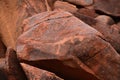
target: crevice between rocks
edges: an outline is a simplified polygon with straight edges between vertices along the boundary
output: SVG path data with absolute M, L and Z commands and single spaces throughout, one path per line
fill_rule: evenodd
M 94 80 L 98 80 L 96 77 L 91 74 L 87 72 L 81 68 L 78 69 L 69 67 L 63 64 L 61 61 L 57 60 L 41 60 L 39 61 L 22 61 L 23 63 L 27 63 L 28 64 L 36 67 L 42 69 L 49 71 L 54 73 L 65 80 L 90 80 L 88 79 Z

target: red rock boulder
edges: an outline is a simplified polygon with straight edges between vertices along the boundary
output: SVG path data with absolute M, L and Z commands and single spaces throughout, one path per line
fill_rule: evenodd
M 119 55 L 108 42 L 104 41 L 104 40 L 103 36 L 99 32 L 83 22 L 69 13 L 64 11 L 52 11 L 50 12 L 46 12 L 39 14 L 33 16 L 25 20 L 24 33 L 18 38 L 17 43 L 17 54 L 20 60 L 23 62 L 42 69 L 45 69 L 52 72 L 56 73 L 56 74 L 64 79 L 69 80 L 79 80 L 81 79 L 86 80 L 90 79 L 95 80 L 119 80 L 120 78 L 120 57 Z

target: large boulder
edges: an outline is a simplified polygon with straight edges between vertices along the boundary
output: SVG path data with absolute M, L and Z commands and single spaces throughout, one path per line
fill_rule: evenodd
M 105 41 L 101 33 L 100 33 L 96 30 L 83 22 L 69 13 L 64 11 L 59 10 L 59 11 L 44 12 L 40 14 L 35 15 L 25 20 L 24 25 L 24 33 L 18 38 L 17 43 L 17 54 L 20 61 L 24 62 L 33 66 L 51 71 L 55 73 L 59 76 L 67 80 L 79 80 L 81 79 L 86 80 L 90 79 L 95 80 L 119 80 L 120 78 L 120 57 L 117 52 L 113 49 L 111 45 Z

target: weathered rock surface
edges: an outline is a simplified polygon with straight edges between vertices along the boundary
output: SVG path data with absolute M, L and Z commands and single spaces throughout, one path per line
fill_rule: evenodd
M 98 10 L 110 15 L 115 16 L 119 16 L 120 18 L 120 9 L 119 11 L 120 7 L 120 0 L 95 0 L 95 5 L 94 5 L 96 10 Z
M 23 68 L 29 80 L 64 80 L 58 77 L 54 74 L 50 72 L 43 70 L 40 69 L 29 65 L 24 63 L 21 63 L 21 65 Z
M 37 43 L 39 45 L 41 45 L 46 47 L 43 47 L 39 46 L 38 48 L 40 49 L 41 48 L 45 50 L 46 51 L 48 51 L 44 49 L 52 48 L 52 49 L 50 49 L 51 54 L 58 52 L 55 50 L 51 50 L 57 48 L 59 53 L 59 44 L 61 44 L 57 42 L 64 40 L 64 42 L 63 43 L 70 40 L 74 40 L 74 38 L 79 38 L 80 35 L 80 39 L 79 40 L 81 41 L 87 37 L 95 36 L 96 35 L 101 36 L 101 34 L 97 31 L 86 24 L 72 15 L 72 14 L 69 13 L 61 10 L 58 11 L 46 12 L 45 12 L 31 17 L 25 20 L 25 24 L 26 24 L 24 27 L 24 34 L 19 37 L 18 39 L 18 43 L 16 43 L 20 46 L 17 46 L 17 50 L 19 57 L 26 59 L 29 59 L 27 58 L 26 58 L 28 53 L 24 53 L 24 48 L 27 47 L 25 48 L 31 47 L 33 48 L 34 46 L 27 46 L 29 43 L 29 45 L 34 44 L 30 41 L 34 41 L 35 38 L 35 43 Z M 51 45 L 51 43 L 55 43 L 55 45 Z M 64 55 L 63 53 L 61 54 L 58 55 Z M 24 44 L 21 43 L 25 42 L 24 43 Z M 44 43 L 44 45 L 43 44 L 41 43 Z M 23 53 L 24 55 L 21 54 Z M 66 38 L 67 36 L 67 40 Z M 53 48 L 51 47 L 55 47 Z M 73 20 L 75 21 L 72 21 Z M 40 35 L 37 35 L 38 34 Z M 48 45 L 46 46 L 45 45 Z M 37 45 L 36 46 L 37 47 Z
M 73 80 L 78 79 L 88 80 L 89 79 L 96 80 L 100 79 L 101 80 L 119 80 L 120 78 L 120 57 L 118 53 L 114 50 L 110 44 L 103 40 L 103 38 L 101 34 L 97 31 L 86 24 L 69 13 L 68 12 L 60 11 L 53 11 L 51 12 L 45 12 L 31 17 L 25 20 L 25 22 L 24 33 L 18 38 L 17 45 L 17 54 L 20 60 L 26 63 L 30 64 L 34 66 L 48 70 L 55 73 L 61 77 L 68 80 L 69 79 Z M 82 65 L 86 66 L 83 69 Z M 60 70 L 57 69 L 59 68 Z M 85 75 L 87 76 L 82 76 Z

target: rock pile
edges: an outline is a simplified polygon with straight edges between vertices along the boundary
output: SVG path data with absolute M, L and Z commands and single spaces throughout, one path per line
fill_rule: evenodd
M 4 11 L 3 8 L 0 8 L 1 12 L 0 13 L 0 26 L 6 27 L 7 27 L 9 34 L 8 36 L 5 35 L 4 30 L 0 27 L 1 34 L 0 41 L 0 80 L 120 80 L 120 22 L 120 10 L 119 12 L 120 4 L 120 0 L 17 0 L 13 0 L 15 5 L 12 5 L 9 0 L 0 0 L 0 6 L 8 7 Z M 13 14 L 12 16 L 17 17 L 13 19 L 10 17 L 3 17 L 6 16 L 10 16 L 9 11 L 6 13 L 7 9 L 11 8 Z M 13 43 L 9 44 L 11 40 L 16 43 L 16 45 L 12 44 Z M 13 29 L 17 31 L 15 32 L 9 31 Z M 11 19 L 13 21 L 8 21 Z M 5 22 L 7 24 L 4 24 L 4 20 Z M 15 24 L 12 26 L 10 25 Z

